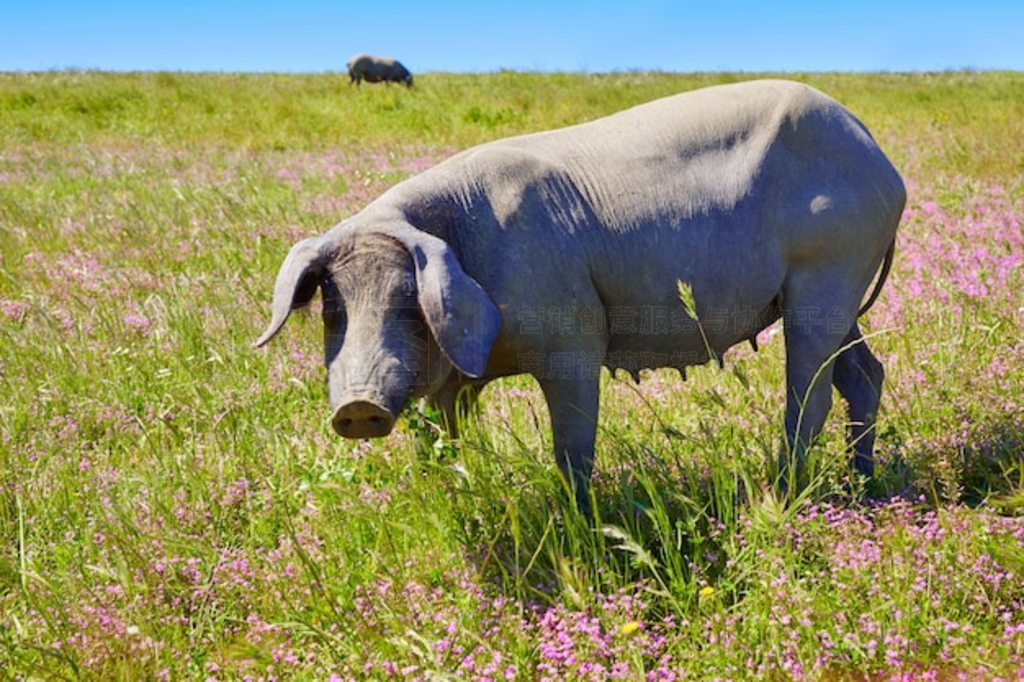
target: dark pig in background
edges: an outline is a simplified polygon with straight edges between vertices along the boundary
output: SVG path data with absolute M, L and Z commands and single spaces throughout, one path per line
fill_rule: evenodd
M 413 86 L 413 77 L 409 70 L 398 61 L 392 58 L 378 57 L 362 54 L 357 54 L 348 61 L 347 68 L 350 79 L 350 83 L 354 83 L 358 86 L 364 80 L 369 83 L 388 82 L 402 83 L 409 87 Z

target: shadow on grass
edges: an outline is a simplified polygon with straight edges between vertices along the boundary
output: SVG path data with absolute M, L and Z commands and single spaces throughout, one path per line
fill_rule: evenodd
M 728 566 L 757 546 L 786 541 L 796 516 L 811 503 L 856 507 L 897 497 L 932 506 L 953 502 L 976 505 L 986 502 L 1009 514 L 1024 512 L 1024 422 L 1008 419 L 976 431 L 969 446 L 955 450 L 956 462 L 942 450 L 909 451 L 893 430 L 879 434 L 880 456 L 875 480 L 865 481 L 851 474 L 839 443 L 813 449 L 807 461 L 807 477 L 795 498 L 784 502 L 771 484 L 774 458 L 770 445 L 762 444 L 764 452 L 736 458 L 726 443 L 694 442 L 669 433 L 656 452 L 643 441 L 606 433 L 606 447 L 592 484 L 593 520 L 581 515 L 547 451 L 518 441 L 496 443 L 491 432 L 470 423 L 459 443 L 446 440 L 440 429 L 420 425 L 421 460 L 426 467 L 444 467 L 448 509 L 443 513 L 482 577 L 527 607 L 563 602 L 581 609 L 593 603 L 593 596 L 641 586 L 656 595 L 660 610 L 687 612 L 698 602 L 702 586 L 727 584 L 726 592 L 739 596 L 745 588 Z
M 644 446 L 617 440 L 611 447 L 616 450 L 595 476 L 591 488 L 594 518 L 581 515 L 548 453 L 524 446 L 495 448 L 488 434 L 471 426 L 454 454 L 437 430 L 421 431 L 421 456 L 427 467 L 442 466 L 459 473 L 448 477 L 449 519 L 481 576 L 527 607 L 564 602 L 580 609 L 592 603 L 595 593 L 608 594 L 640 585 L 657 595 L 661 610 L 686 612 L 698 598 L 699 588 L 716 582 L 727 568 L 727 559 L 742 550 L 741 518 L 751 503 L 777 511 L 779 529 L 785 528 L 785 516 L 796 512 L 777 501 L 766 473 L 723 456 L 709 461 L 679 450 L 656 453 Z
M 923 494 L 930 504 L 959 503 L 974 507 L 987 504 L 1004 513 L 1024 514 L 1024 416 L 1008 415 L 1001 419 L 972 425 L 963 432 L 929 440 L 923 443 L 908 444 L 893 426 L 879 434 L 881 467 L 874 485 L 880 495 L 916 498 Z

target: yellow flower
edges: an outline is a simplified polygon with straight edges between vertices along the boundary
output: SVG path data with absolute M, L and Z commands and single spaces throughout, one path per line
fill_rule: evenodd
M 640 627 L 639 622 L 635 621 L 631 621 L 624 624 L 620 627 L 620 633 L 627 636 L 631 635 L 637 631 Z
M 698 595 L 702 598 L 706 598 L 709 597 L 715 593 L 715 589 L 710 586 L 706 586 L 701 588 Z

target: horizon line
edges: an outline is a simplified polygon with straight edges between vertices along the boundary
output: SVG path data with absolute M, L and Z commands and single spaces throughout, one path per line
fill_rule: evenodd
M 900 69 L 829 69 L 804 68 L 800 69 L 748 69 L 744 68 L 702 69 L 687 70 L 652 67 L 624 67 L 607 70 L 522 68 L 506 67 L 461 70 L 445 69 L 430 69 L 414 72 L 418 75 L 482 75 L 507 73 L 540 74 L 610 75 L 643 73 L 660 74 L 853 74 L 922 75 L 926 74 L 1024 72 L 1024 68 L 1010 67 L 998 67 L 953 66 L 940 68 Z M 64 66 L 43 68 L 0 68 L 0 74 L 94 73 L 127 74 L 164 73 L 191 74 L 319 75 L 348 73 L 344 68 L 338 69 L 305 70 L 301 69 L 226 69 L 140 68 L 124 68 Z

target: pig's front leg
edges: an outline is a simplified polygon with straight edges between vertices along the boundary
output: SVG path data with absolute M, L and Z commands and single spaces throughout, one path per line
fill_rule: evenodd
M 599 372 L 582 367 L 575 367 L 571 377 L 567 369 L 555 377 L 538 377 L 549 408 L 555 455 L 558 466 L 574 494 L 578 509 L 589 517 L 591 509 L 588 487 L 594 461 L 594 453 L 599 405 Z

